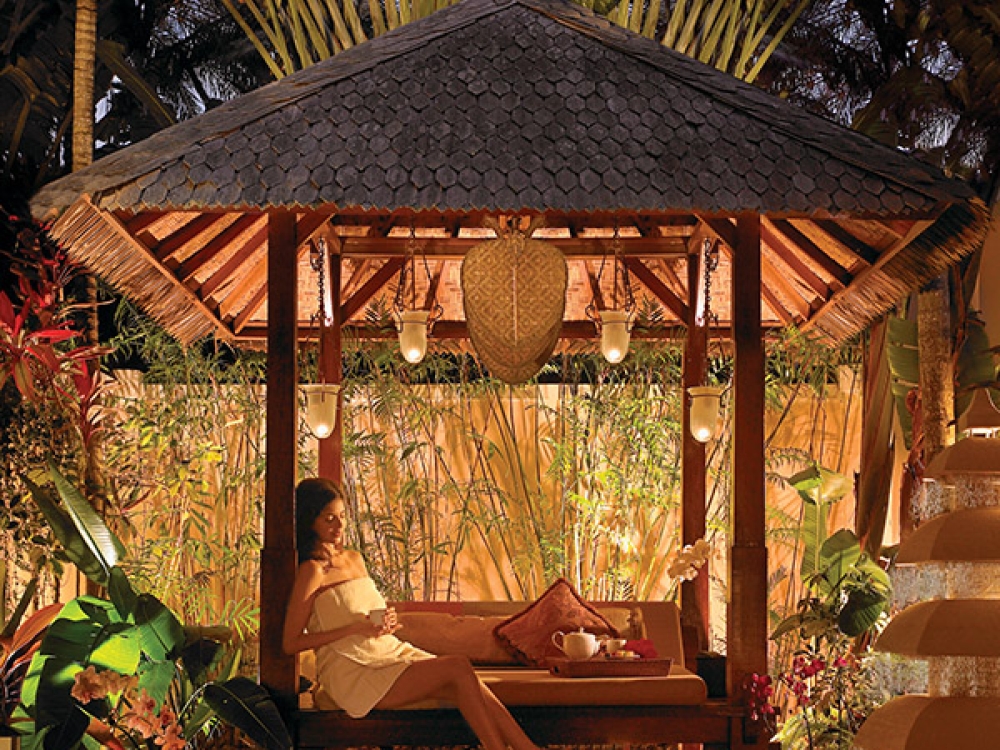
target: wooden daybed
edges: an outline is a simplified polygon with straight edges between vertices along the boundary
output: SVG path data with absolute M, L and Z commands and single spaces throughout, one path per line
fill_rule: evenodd
M 678 607 L 669 602 L 592 603 L 603 612 L 634 612 L 635 630 L 653 642 L 660 657 L 674 659 L 669 675 L 569 678 L 553 676 L 545 669 L 508 665 L 476 666 L 480 676 L 510 709 L 532 739 L 540 745 L 595 744 L 702 744 L 710 748 L 753 746 L 760 740 L 758 724 L 746 720 L 745 710 L 724 699 L 708 700 L 705 681 L 687 667 L 691 660 L 691 647 L 685 649 Z M 302 750 L 321 750 L 365 746 L 438 746 L 478 744 L 474 735 L 455 708 L 425 704 L 392 711 L 374 711 L 362 719 L 352 719 L 342 711 L 330 708 L 330 699 L 319 690 L 319 698 L 303 695 L 303 703 L 316 703 L 328 708 L 302 708 L 295 714 L 296 746 Z M 465 602 L 432 604 L 421 603 L 418 618 L 434 612 L 433 628 L 447 628 L 449 616 L 460 613 L 462 621 L 481 620 L 487 638 L 494 623 L 525 608 L 527 602 Z M 415 621 L 403 610 L 400 637 L 406 638 Z M 418 645 L 424 645 L 418 632 L 410 637 Z

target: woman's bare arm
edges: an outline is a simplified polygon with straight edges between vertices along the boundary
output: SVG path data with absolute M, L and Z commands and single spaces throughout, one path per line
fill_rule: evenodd
M 366 619 L 341 628 L 314 633 L 305 632 L 314 600 L 324 583 L 324 576 L 321 564 L 316 561 L 306 561 L 299 566 L 286 612 L 283 634 L 283 648 L 286 653 L 291 654 L 318 648 L 345 637 L 352 635 L 377 636 L 382 630 Z

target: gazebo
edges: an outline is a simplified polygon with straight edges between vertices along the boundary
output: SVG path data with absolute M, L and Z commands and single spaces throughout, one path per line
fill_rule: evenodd
M 333 334 L 326 344 L 328 377 L 339 379 L 340 333 L 372 338 L 386 334 L 365 324 L 364 308 L 379 296 L 390 297 L 415 242 L 431 271 L 418 289 L 425 306 L 439 303 L 444 311 L 431 339 L 466 339 L 457 272 L 467 250 L 491 234 L 483 222 L 490 216 L 542 217 L 545 227 L 535 235 L 561 248 L 570 266 L 563 340 L 595 337 L 584 307 L 609 293 L 596 268 L 614 242 L 640 293 L 662 304 L 668 324 L 688 327 L 684 385 L 701 382 L 708 336 L 731 336 L 734 355 L 735 448 L 728 648 L 730 694 L 737 700 L 746 674 L 765 671 L 767 645 L 764 489 L 764 330 L 791 324 L 839 342 L 855 333 L 977 247 L 986 232 L 987 208 L 968 187 L 893 149 L 807 113 L 562 0 L 466 0 L 166 130 L 42 189 L 31 204 L 36 217 L 53 220 L 52 233 L 76 259 L 113 283 L 185 343 L 211 333 L 229 340 L 267 344 L 268 360 L 266 512 L 262 575 L 261 681 L 282 696 L 293 696 L 297 661 L 281 654 L 282 598 L 296 567 L 292 507 L 297 427 L 297 342 L 319 335 L 310 317 L 317 294 L 309 270 L 309 249 L 321 239 L 332 249 Z M 699 325 L 699 253 L 706 238 L 723 248 L 718 279 L 728 286 L 730 313 L 721 305 L 718 331 Z M 684 542 L 704 534 L 705 447 L 687 436 L 684 448 Z M 704 576 L 684 590 L 684 610 L 691 623 L 705 622 L 708 584 Z M 323 471 L 339 477 L 338 433 L 323 442 Z

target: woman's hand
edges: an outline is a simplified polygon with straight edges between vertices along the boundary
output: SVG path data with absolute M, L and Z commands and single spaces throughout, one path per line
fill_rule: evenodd
M 377 624 L 371 621 L 370 617 L 366 616 L 365 624 L 368 626 L 368 631 L 364 634 L 370 637 L 376 637 L 393 634 L 403 627 L 399 624 L 397 614 L 395 608 L 387 607 L 384 613 L 381 624 Z

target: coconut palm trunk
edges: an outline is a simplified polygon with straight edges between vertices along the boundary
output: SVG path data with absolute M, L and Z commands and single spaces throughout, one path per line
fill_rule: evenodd
M 72 130 L 72 168 L 75 172 L 88 166 L 93 162 L 94 142 L 94 90 L 97 37 L 97 0 L 77 0 L 75 23 Z M 99 330 L 97 304 L 97 280 L 93 274 L 87 273 L 80 278 L 82 301 L 84 305 L 82 324 L 85 339 L 88 345 L 97 346 L 99 342 Z M 100 467 L 101 457 L 100 441 L 95 438 L 86 446 L 85 485 L 87 498 L 98 512 L 103 514 L 104 506 Z M 86 585 L 88 593 L 97 594 L 97 587 L 88 578 Z

